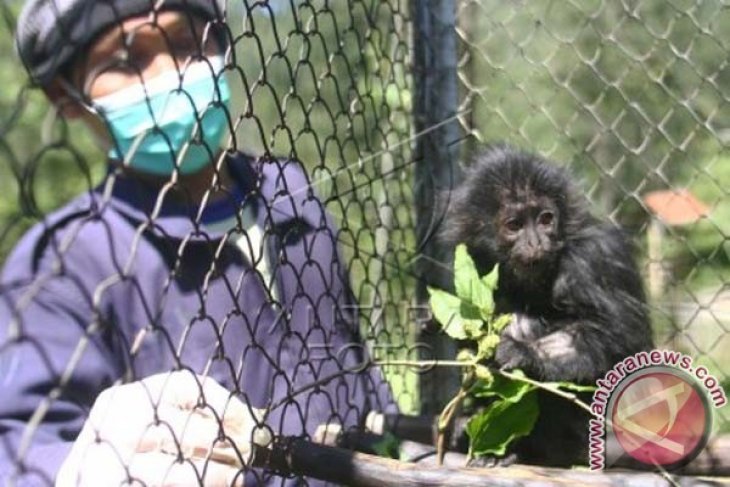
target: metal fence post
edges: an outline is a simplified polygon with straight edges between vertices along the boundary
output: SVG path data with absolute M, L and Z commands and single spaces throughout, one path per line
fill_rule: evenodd
M 458 143 L 461 133 L 456 117 L 458 102 L 456 16 L 454 0 L 412 1 L 413 35 L 414 128 L 416 133 L 414 152 L 416 160 L 414 183 L 416 218 L 416 232 L 419 244 L 419 258 L 417 265 L 418 282 L 416 298 L 420 306 L 428 303 L 427 285 L 447 283 L 450 277 L 447 250 L 434 238 L 443 212 L 443 205 L 437 204 L 438 194 L 451 188 L 458 178 Z M 421 409 L 422 414 L 436 413 L 455 394 L 459 383 L 459 371 L 451 368 L 437 368 L 422 375 L 420 383 Z M 420 331 L 420 343 L 427 345 L 429 358 L 450 358 L 455 354 L 455 345 L 451 339 L 438 331 L 438 326 L 425 320 Z

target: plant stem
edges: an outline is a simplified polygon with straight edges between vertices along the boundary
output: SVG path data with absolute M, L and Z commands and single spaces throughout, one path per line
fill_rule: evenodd
M 512 380 L 522 381 L 535 387 L 550 392 L 567 400 L 586 411 L 593 416 L 595 415 L 590 406 L 584 402 L 578 399 L 577 395 L 571 392 L 564 391 L 554 386 L 531 379 L 530 378 L 502 370 L 497 370 L 497 373 Z
M 462 386 L 458 392 L 444 408 L 439 417 L 438 424 L 437 451 L 438 465 L 442 465 L 446 450 L 445 446 L 446 440 L 446 433 L 453 418 L 460 405 L 467 396 L 469 388 Z
M 576 394 L 562 390 L 560 388 L 503 370 L 496 370 L 496 372 L 503 376 L 512 380 L 517 380 L 531 385 L 537 388 L 548 391 L 569 401 L 594 416 L 595 415 L 589 405 L 579 399 Z M 378 365 L 390 365 L 407 366 L 421 368 L 425 368 L 437 366 L 456 367 L 474 367 L 476 363 L 469 361 L 447 360 L 427 360 L 423 361 L 415 360 L 395 360 L 391 361 L 375 362 Z
M 427 368 L 436 366 L 457 367 L 472 367 L 477 364 L 469 361 L 449 360 L 385 360 L 383 361 L 374 361 L 374 365 L 383 366 L 391 365 L 400 366 L 406 366 L 420 368 Z

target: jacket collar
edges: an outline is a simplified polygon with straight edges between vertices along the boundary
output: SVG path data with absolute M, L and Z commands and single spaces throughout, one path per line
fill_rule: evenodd
M 317 226 L 317 219 L 306 186 L 293 188 L 286 175 L 288 164 L 295 163 L 276 160 L 256 158 L 240 153 L 228 155 L 226 161 L 233 179 L 238 187 L 230 196 L 230 204 L 237 208 L 241 205 L 252 205 L 259 225 L 265 228 L 271 225 L 277 226 L 295 219 L 306 219 L 311 226 Z M 104 183 L 96 189 L 102 212 L 107 205 L 119 212 L 135 226 L 146 226 L 148 230 L 168 238 L 199 240 L 220 240 L 225 234 L 203 228 L 199 205 L 174 200 L 158 189 L 142 184 L 133 178 L 117 175 L 110 172 Z

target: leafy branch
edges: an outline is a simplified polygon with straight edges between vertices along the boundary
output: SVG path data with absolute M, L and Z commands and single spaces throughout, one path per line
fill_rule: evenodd
M 464 368 L 463 381 L 460 389 L 439 415 L 437 449 L 439 462 L 442 462 L 445 451 L 445 434 L 456 412 L 467 397 L 488 399 L 488 405 L 470 418 L 466 426 L 466 432 L 469 438 L 469 457 L 493 456 L 504 456 L 510 444 L 517 439 L 530 433 L 537 420 L 539 412 L 537 393 L 539 389 L 548 391 L 565 399 L 590 412 L 590 407 L 578 399 L 576 392 L 592 391 L 593 387 L 582 386 L 567 382 L 542 383 L 528 377 L 520 370 L 507 371 L 501 370 L 495 371 L 487 365 L 493 358 L 503 329 L 511 322 L 512 316 L 508 314 L 499 315 L 495 311 L 494 292 L 497 288 L 499 273 L 497 265 L 487 275 L 480 276 L 464 244 L 456 247 L 454 266 L 455 295 L 439 289 L 429 288 L 430 304 L 434 316 L 442 325 L 445 332 L 454 339 L 468 343 L 470 347 L 459 352 L 456 361 L 413 361 L 407 365 L 430 366 L 455 366 Z

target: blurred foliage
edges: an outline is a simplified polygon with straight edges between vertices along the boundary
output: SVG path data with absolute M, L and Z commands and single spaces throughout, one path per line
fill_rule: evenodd
M 588 194 L 599 210 L 634 229 L 641 230 L 647 216 L 641 204 L 641 194 L 650 189 L 682 186 L 702 168 L 696 163 L 706 156 L 728 152 L 720 136 L 730 125 L 730 66 L 726 61 L 730 43 L 730 8 L 720 0 L 700 2 L 652 0 L 611 2 L 602 0 L 505 2 L 498 0 L 460 2 L 464 48 L 464 90 L 474 110 L 464 124 L 480 139 L 489 141 L 505 139 L 570 165 L 574 172 L 584 179 Z
M 673 274 L 676 280 L 683 281 L 684 285 L 692 289 L 707 288 L 717 289 L 730 282 L 730 156 L 712 159 L 701 172 L 697 173 L 688 186 L 692 194 L 709 207 L 709 215 L 695 223 L 671 230 L 667 253 L 672 265 Z
M 0 263 L 3 262 L 15 243 L 29 226 L 42 219 L 45 214 L 92 186 L 92 181 L 98 181 L 104 171 L 103 156 L 79 123 L 67 123 L 52 111 L 43 93 L 39 90 L 31 88 L 25 71 L 15 51 L 12 36 L 14 21 L 23 2 L 16 0 L 0 4 L 0 15 L 6 27 L 0 30 L 0 58 L 2 65 L 0 73 L 0 141 Z
M 730 136 L 730 65 L 727 61 L 730 44 L 730 6 L 720 0 L 700 2 L 652 0 L 611 2 L 603 0 L 506 2 L 495 0 L 460 2 L 460 35 L 463 40 L 462 64 L 464 104 L 473 110 L 462 120 L 465 127 L 481 141 L 506 140 L 569 165 L 580 179 L 596 209 L 633 231 L 641 245 L 649 216 L 641 197 L 653 189 L 687 188 L 714 208 L 711 217 L 691 227 L 673 229 L 669 234 L 672 250 L 666 253 L 677 279 L 689 279 L 691 286 L 721 285 L 727 282 L 729 266 L 727 245 L 730 174 L 727 141 Z

